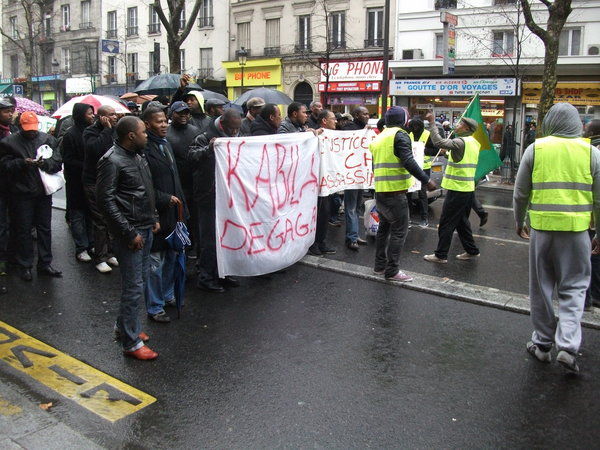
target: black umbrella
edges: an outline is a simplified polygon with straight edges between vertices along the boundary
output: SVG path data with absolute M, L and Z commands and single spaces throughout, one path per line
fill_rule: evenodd
M 265 100 L 266 103 L 273 103 L 279 105 L 288 105 L 294 101 L 291 98 L 282 92 L 278 91 L 274 89 L 264 88 L 259 88 L 253 89 L 244 93 L 232 103 L 238 105 L 242 105 L 250 99 L 254 97 L 259 97 Z
M 134 92 L 141 95 L 145 94 L 168 95 L 173 94 L 180 86 L 180 81 L 181 75 L 167 73 L 153 76 L 139 84 L 133 91 Z M 202 91 L 203 89 L 198 85 L 194 83 L 190 83 L 185 89 L 189 89 Z
M 201 91 L 202 97 L 203 97 L 205 101 L 210 99 L 214 99 L 221 100 L 225 102 L 229 103 L 229 99 L 224 95 L 216 92 L 205 89 Z

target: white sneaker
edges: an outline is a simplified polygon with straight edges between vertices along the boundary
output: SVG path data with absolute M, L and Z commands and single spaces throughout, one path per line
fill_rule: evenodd
M 538 360 L 542 362 L 549 363 L 551 362 L 551 355 L 550 351 L 545 351 L 531 341 L 526 344 L 527 351 Z
M 88 262 L 92 259 L 86 250 L 84 250 L 84 251 L 78 254 L 77 253 L 76 259 L 79 261 L 84 262 Z
M 112 271 L 111 267 L 106 263 L 105 262 L 101 262 L 95 266 L 97 270 L 101 273 L 108 273 Z
M 439 258 L 434 254 L 429 254 L 431 255 L 426 255 L 422 258 L 425 260 L 431 262 L 439 263 L 443 264 L 447 263 L 447 259 L 443 259 Z
M 117 267 L 119 266 L 118 260 L 114 257 L 111 257 L 106 261 L 110 266 Z
M 478 254 L 470 254 L 466 252 L 465 252 L 456 256 L 457 259 L 462 260 L 469 260 L 478 258 L 480 256 L 479 252 Z
M 556 360 L 567 370 L 572 373 L 579 373 L 579 368 L 575 356 L 567 351 L 562 350 L 558 352 Z

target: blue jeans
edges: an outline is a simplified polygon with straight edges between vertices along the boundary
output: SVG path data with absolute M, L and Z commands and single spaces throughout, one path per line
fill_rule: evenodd
M 76 249 L 76 254 L 82 253 L 82 252 L 91 248 L 92 246 L 90 237 L 92 236 L 91 220 L 87 211 L 83 209 L 70 209 L 69 212 L 70 228 Z
M 356 242 L 359 236 L 359 222 L 358 211 L 362 198 L 362 190 L 353 189 L 344 191 L 344 204 L 346 224 L 346 236 L 345 238 L 346 242 Z
M 145 292 L 147 313 L 151 315 L 157 314 L 164 311 L 165 302 L 174 298 L 174 275 L 176 264 L 176 258 L 177 254 L 173 250 L 169 249 L 161 252 L 154 252 L 150 254 L 150 268 Z
M 123 349 L 129 351 L 136 350 L 144 345 L 139 336 L 141 329 L 139 317 L 139 307 L 144 301 L 144 292 L 148 277 L 150 254 L 153 238 L 151 228 L 135 230 L 145 240 L 142 250 L 134 251 L 128 247 L 128 243 L 119 238 L 114 241 L 114 249 L 119 261 L 119 267 L 121 276 L 122 290 L 120 302 L 120 311 L 117 320 L 117 326 L 120 332 Z

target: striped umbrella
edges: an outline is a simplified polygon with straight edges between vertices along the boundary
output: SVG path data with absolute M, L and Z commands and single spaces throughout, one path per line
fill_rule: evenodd
M 51 116 L 57 118 L 72 115 L 73 106 L 77 103 L 85 103 L 94 107 L 94 111 L 98 111 L 101 106 L 110 106 L 114 108 L 117 114 L 129 114 L 130 112 L 123 104 L 116 100 L 109 97 L 98 95 L 89 94 L 89 95 L 75 97 L 64 104 Z

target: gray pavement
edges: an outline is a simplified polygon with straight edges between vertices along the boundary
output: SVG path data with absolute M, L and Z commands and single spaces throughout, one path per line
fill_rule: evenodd
M 166 326 L 143 320 L 144 330 L 151 335 L 151 347 L 162 353 L 157 361 L 146 363 L 124 359 L 111 333 L 118 306 L 118 273 L 102 276 L 89 265 L 77 263 L 59 211 L 54 214 L 54 242 L 56 265 L 66 272 L 63 280 L 36 279 L 29 285 L 9 275 L 9 294 L 0 298 L 0 320 L 74 357 L 157 398 L 157 402 L 112 424 L 24 375 L 10 370 L 0 359 L 0 380 L 3 387 L 29 401 L 34 410 L 40 402 L 53 401 L 55 406 L 32 420 L 36 430 L 43 430 L 46 418 L 66 427 L 64 437 L 48 434 L 44 443 L 60 443 L 65 448 L 87 448 L 69 443 L 73 433 L 106 448 L 277 448 L 281 447 L 354 448 L 479 448 L 486 447 L 537 448 L 549 447 L 594 448 L 599 438 L 600 332 L 585 328 L 580 360 L 582 374 L 577 378 L 566 376 L 555 363 L 546 366 L 531 359 L 523 349 L 531 330 L 528 316 L 401 288 L 397 285 L 298 264 L 267 279 L 243 279 L 241 287 L 220 295 L 200 293 L 190 279 L 188 301 L 183 317 Z M 510 263 L 521 264 L 519 253 L 506 252 L 506 265 L 482 258 L 474 264 L 448 263 L 473 286 L 507 285 L 515 274 L 505 268 Z M 342 262 L 369 268 L 372 246 L 345 257 L 338 240 Z M 436 232 L 421 230 L 419 239 L 430 241 Z M 0 447 L 12 437 L 5 427 L 0 435 Z M 421 274 L 442 279 L 426 264 Z M 504 288 L 519 293 L 519 280 Z M 27 448 L 47 448 L 35 440 Z M 482 272 L 495 268 L 495 278 Z M 494 211 L 492 220 L 503 221 Z

